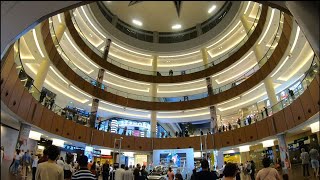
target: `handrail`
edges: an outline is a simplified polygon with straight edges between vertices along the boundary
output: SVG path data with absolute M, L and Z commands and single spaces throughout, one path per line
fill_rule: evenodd
M 218 88 L 212 89 L 212 94 L 217 94 L 227 90 L 233 87 L 238 85 L 259 70 L 259 68 L 263 66 L 267 61 L 267 60 L 272 54 L 275 49 L 273 46 L 277 46 L 277 38 L 276 34 L 280 34 L 282 30 L 283 22 L 284 17 L 283 13 L 280 13 L 279 23 L 278 28 L 271 45 L 265 54 L 254 67 L 250 68 L 247 72 L 231 82 Z M 61 57 L 66 57 L 68 61 L 67 62 L 70 68 L 74 70 L 76 73 L 95 86 L 98 84 L 95 79 L 92 78 L 88 75 L 79 69 L 68 57 L 61 46 L 60 42 L 57 38 L 55 32 L 53 23 L 50 23 L 50 31 L 54 40 L 55 45 L 60 55 L 63 54 L 65 55 Z M 161 102 L 160 97 L 156 97 L 140 95 L 132 93 L 125 92 L 117 89 L 116 88 L 112 88 L 107 85 L 103 83 L 104 87 L 109 87 L 107 88 L 101 88 L 113 94 L 119 95 L 127 98 L 139 100 L 144 101 L 152 101 L 157 100 L 154 102 Z M 171 97 L 177 100 L 172 102 L 175 102 L 190 100 L 201 99 L 209 96 L 207 92 L 190 95 Z M 170 97 L 165 97 L 168 98 Z
M 180 71 L 173 71 L 173 76 L 181 75 L 182 73 L 187 74 L 189 74 L 204 70 L 212 66 L 213 65 L 214 66 L 220 63 L 229 57 L 244 44 L 246 43 L 252 33 L 253 33 L 256 26 L 255 23 L 261 18 L 259 18 L 262 11 L 262 7 L 260 5 L 256 15 L 256 17 L 252 25 L 246 35 L 238 44 L 233 47 L 227 52 L 223 55 L 216 59 L 215 58 L 211 58 L 209 63 L 202 65 L 198 67 L 187 69 Z M 142 74 L 154 76 L 157 76 L 157 72 L 158 72 L 163 76 L 171 76 L 169 72 L 167 71 L 152 71 L 131 67 L 116 60 L 108 56 L 107 61 L 119 67 L 127 70 L 130 71 Z M 74 16 L 74 12 L 72 12 L 76 10 L 72 10 L 70 14 L 73 23 L 75 28 L 78 32 L 80 36 L 87 45 L 98 55 L 102 58 L 104 53 L 99 49 L 94 46 L 86 37 L 85 33 L 83 33 L 75 17 Z

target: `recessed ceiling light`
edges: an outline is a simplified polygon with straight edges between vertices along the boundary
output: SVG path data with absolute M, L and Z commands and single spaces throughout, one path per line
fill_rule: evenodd
M 180 29 L 182 26 L 180 24 L 176 24 L 172 26 L 172 29 Z
M 213 12 L 216 8 L 216 5 L 213 5 L 213 7 L 212 5 L 208 11 L 208 13 L 209 13 Z
M 133 18 L 132 22 L 137 25 L 140 26 L 142 26 L 142 22 L 138 20 L 134 19 Z

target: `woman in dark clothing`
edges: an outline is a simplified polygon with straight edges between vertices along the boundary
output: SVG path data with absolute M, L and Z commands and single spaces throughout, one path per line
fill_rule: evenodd
M 102 172 L 103 180 L 108 180 L 109 178 L 110 167 L 109 164 L 108 165 L 106 161 L 103 165 L 102 170 Z

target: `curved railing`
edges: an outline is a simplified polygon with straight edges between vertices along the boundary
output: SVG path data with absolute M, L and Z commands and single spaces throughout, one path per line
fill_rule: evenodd
M 229 50 L 218 58 L 213 58 L 209 59 L 209 63 L 198 67 L 187 69 L 179 71 L 174 71 L 172 72 L 172 76 L 175 76 L 185 74 L 189 74 L 197 72 L 202 71 L 213 66 L 217 65 L 229 57 L 237 51 L 245 44 L 254 31 L 256 26 L 255 24 L 259 21 L 262 10 L 262 6 L 259 6 L 259 8 L 257 12 L 256 17 L 245 37 L 236 45 Z M 148 75 L 155 76 L 160 73 L 162 77 L 163 76 L 171 76 L 168 71 L 152 71 L 131 67 L 123 63 L 118 60 L 108 57 L 107 60 L 110 63 L 123 69 L 137 73 L 142 74 Z M 86 37 L 85 33 L 83 33 L 74 16 L 74 14 L 72 10 L 70 14 L 71 16 L 72 21 L 75 28 L 82 39 L 86 44 L 92 50 L 99 56 L 100 56 L 102 59 L 104 55 L 104 51 L 103 51 L 92 44 Z
M 192 27 L 192 28 L 177 32 L 160 32 L 159 35 L 159 43 L 177 43 L 193 39 L 197 37 L 198 37 L 196 27 Z M 116 28 L 125 34 L 126 34 L 134 38 L 144 41 L 153 43 L 153 32 L 140 29 L 139 29 L 128 24 L 119 19 L 116 25 Z M 201 24 L 201 28 L 204 34 L 210 30 L 216 26 L 224 17 L 229 11 L 231 9 L 232 3 L 233 2 L 227 1 L 219 11 L 216 15 L 210 18 Z M 99 9 L 106 19 L 111 23 L 112 23 L 113 16 L 114 16 L 103 3 L 104 2 L 97 2 L 97 5 Z
M 271 45 L 267 51 L 254 67 L 251 68 L 245 73 L 236 79 L 229 83 L 220 87 L 212 89 L 212 93 L 209 93 L 214 95 L 225 91 L 240 84 L 242 82 L 247 79 L 256 72 L 266 63 L 268 59 L 273 53 L 278 43 L 279 39 L 277 38 L 276 34 L 281 34 L 282 32 L 283 21 L 284 19 L 283 13 L 281 13 L 279 19 L 279 23 L 277 31 L 274 36 L 274 38 Z M 165 100 L 162 98 L 169 98 L 174 100 L 170 102 L 176 102 L 188 100 L 202 99 L 209 96 L 207 90 L 203 93 L 196 94 L 172 97 L 158 97 L 146 96 L 130 93 L 113 88 L 110 87 L 106 84 L 102 83 L 103 85 L 101 88 L 108 92 L 121 96 L 132 99 L 144 101 L 151 101 L 162 102 Z M 63 53 L 63 57 L 68 58 L 65 60 L 70 68 L 74 70 L 81 77 L 95 86 L 99 84 L 96 80 L 92 78 L 84 72 L 79 69 L 71 60 L 65 52 L 61 46 L 60 42 L 57 38 L 54 27 L 53 23 L 50 23 L 50 29 L 51 35 L 54 40 L 55 46 L 61 56 Z

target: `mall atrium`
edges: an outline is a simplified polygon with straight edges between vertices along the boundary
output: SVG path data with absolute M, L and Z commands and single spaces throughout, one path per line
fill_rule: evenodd
M 279 175 L 288 174 L 290 179 L 297 180 L 303 178 L 300 154 L 303 147 L 308 152 L 313 148 L 319 150 L 320 137 L 319 132 L 319 2 L 269 1 L 79 1 L 21 1 L 1 1 L 1 144 L 4 154 L 1 160 L 1 179 L 13 178 L 8 170 L 16 148 L 43 156 L 43 150 L 52 145 L 60 147 L 60 156 L 73 162 L 83 153 L 93 162 L 109 163 L 115 168 L 123 164 L 130 166 L 138 164 L 145 165 L 148 171 L 160 166 L 166 168 L 171 165 L 175 173 L 179 170 L 185 179 L 190 179 L 193 169 L 199 170 L 201 160 L 208 159 L 210 168 L 220 170 L 225 162 L 244 163 L 253 160 L 256 165 L 256 172 L 262 168 L 262 158 L 267 157 L 273 162 L 272 166 L 280 165 Z M 316 179 L 310 164 L 310 179 Z M 30 179 L 32 173 L 25 171 Z

